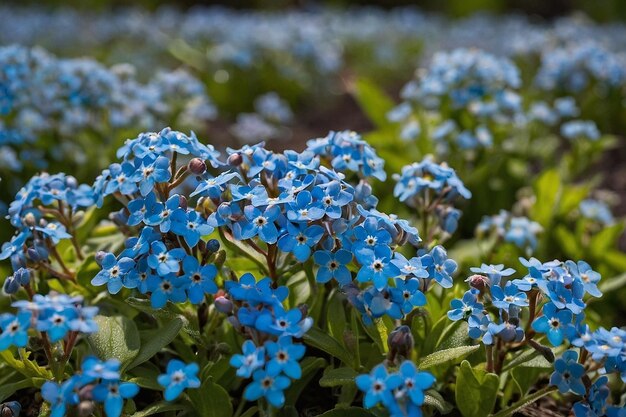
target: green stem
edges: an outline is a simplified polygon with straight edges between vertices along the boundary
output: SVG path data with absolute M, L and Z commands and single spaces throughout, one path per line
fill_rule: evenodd
M 506 409 L 502 410 L 495 414 L 491 414 L 490 417 L 508 417 L 513 415 L 517 411 L 525 406 L 533 403 L 537 400 L 547 395 L 556 390 L 556 386 L 548 386 L 526 396 Z

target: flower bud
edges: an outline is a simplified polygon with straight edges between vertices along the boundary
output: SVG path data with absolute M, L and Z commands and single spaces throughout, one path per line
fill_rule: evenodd
M 188 168 L 191 173 L 195 175 L 201 175 L 205 173 L 207 169 L 206 162 L 199 158 L 194 158 L 190 160 L 188 164 Z
M 227 298 L 222 294 L 217 294 L 214 300 L 214 304 L 217 310 L 222 313 L 228 315 L 232 314 L 233 310 L 233 304 L 231 300 Z
M 408 358 L 414 346 L 414 339 L 409 326 L 403 325 L 397 328 L 389 334 L 387 342 L 389 347 L 389 357 L 391 361 L 397 356 L 404 358 Z
M 216 239 L 210 239 L 207 243 L 206 247 L 207 251 L 213 253 L 217 252 L 220 248 L 220 242 Z
M 13 277 L 15 276 L 8 276 L 5 281 L 3 288 L 5 293 L 8 295 L 14 294 L 18 291 L 20 287 L 19 282 Z
M 0 404 L 0 417 L 18 417 L 21 412 L 21 408 L 22 408 L 20 403 L 16 401 L 6 402 L 7 403 Z
M 95 255 L 95 260 L 97 264 L 101 266 L 101 264 L 104 258 L 107 254 L 107 252 L 103 251 L 97 251 Z
M 179 198 L 179 207 L 185 210 L 188 208 L 188 202 L 186 197 L 182 195 L 180 195 Z
M 470 286 L 477 289 L 482 292 L 483 292 L 485 288 L 490 287 L 491 282 L 489 278 L 483 275 L 477 274 L 476 274 L 467 278 L 465 281 L 469 283 Z
M 14 273 L 14 277 L 15 279 L 20 285 L 25 286 L 29 284 L 30 282 L 30 271 L 26 268 L 20 268 Z
M 243 158 L 240 153 L 235 153 L 230 155 L 227 161 L 228 164 L 234 167 L 237 166 L 241 165 L 243 162 Z

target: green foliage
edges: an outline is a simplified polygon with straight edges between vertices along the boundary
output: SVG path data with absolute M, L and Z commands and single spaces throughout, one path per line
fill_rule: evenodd
M 484 417 L 491 413 L 494 407 L 497 396 L 499 384 L 499 379 L 497 375 L 473 368 L 468 361 L 463 361 L 460 366 L 456 381 L 455 399 L 457 406 L 464 417 Z

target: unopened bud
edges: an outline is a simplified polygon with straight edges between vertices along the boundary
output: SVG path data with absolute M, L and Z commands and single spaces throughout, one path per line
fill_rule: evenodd
M 230 155 L 227 161 L 228 164 L 235 167 L 241 165 L 243 162 L 243 158 L 240 153 L 235 153 Z
M 15 279 L 20 285 L 25 286 L 29 284 L 30 282 L 30 271 L 26 268 L 19 268 L 14 274 Z
M 205 161 L 199 158 L 194 158 L 189 161 L 188 166 L 189 171 L 195 175 L 201 175 L 206 172 L 207 168 Z
M 104 258 L 107 254 L 107 252 L 103 251 L 97 251 L 95 255 L 95 260 L 97 264 L 101 266 L 102 262 Z
M 19 290 L 20 286 L 19 282 L 13 277 L 15 276 L 10 276 L 5 279 L 5 281 L 3 286 L 4 292 L 8 295 L 15 294 Z
M 7 402 L 3 404 L 0 404 L 0 417 L 19 417 L 22 408 L 20 403 L 16 401 L 10 401 L 12 402 Z
M 206 248 L 209 252 L 213 253 L 217 252 L 220 248 L 220 242 L 216 239 L 210 239 L 207 243 Z
M 483 275 L 477 274 L 475 274 L 466 279 L 466 282 L 468 282 L 470 286 L 477 289 L 482 292 L 483 292 L 485 288 L 490 287 L 491 282 L 489 278 Z
M 180 195 L 179 198 L 179 207 L 185 210 L 188 208 L 188 202 L 186 197 L 182 195 Z
M 389 359 L 394 360 L 398 356 L 404 358 L 408 358 L 414 346 L 414 339 L 409 326 L 403 325 L 397 328 L 389 334 L 387 342 L 389 347 Z
M 233 304 L 231 300 L 227 298 L 222 294 L 221 295 L 217 295 L 214 300 L 214 304 L 217 310 L 222 313 L 225 314 L 230 315 L 233 311 Z

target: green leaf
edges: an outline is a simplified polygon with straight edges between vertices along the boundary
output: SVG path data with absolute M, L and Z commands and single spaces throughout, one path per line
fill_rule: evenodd
M 353 384 L 358 373 L 353 369 L 349 367 L 342 367 L 340 368 L 332 369 L 326 372 L 322 377 L 319 382 L 320 386 L 325 387 L 332 387 L 345 385 L 349 384 Z
M 202 382 L 201 388 L 188 390 L 187 393 L 196 411 L 203 417 L 231 417 L 233 414 L 233 409 L 231 399 L 227 391 L 219 385 L 214 383 L 212 379 L 210 378 Z
M 2 402 L 19 390 L 27 388 L 35 387 L 40 388 L 47 379 L 41 378 L 28 378 L 18 382 L 7 384 L 3 384 L 0 388 L 0 403 Z
M 162 402 L 158 402 L 141 411 L 135 413 L 130 416 L 133 417 L 145 417 L 150 416 L 155 414 L 164 413 L 170 411 L 180 411 L 189 410 L 188 406 L 184 404 L 176 403 Z
M 362 408 L 356 407 L 349 407 L 347 408 L 336 408 L 319 415 L 317 417 L 375 417 L 375 415 L 369 411 Z
M 344 307 L 341 298 L 338 293 L 333 291 L 330 297 L 327 305 L 328 329 L 331 336 L 338 340 L 342 340 L 345 330 L 347 321 Z
M 0 352 L 0 361 L 4 362 L 8 366 L 12 368 L 19 373 L 28 378 L 42 378 L 48 380 L 53 379 L 52 373 L 48 370 L 40 366 L 35 362 L 28 359 L 31 354 L 24 349 L 20 349 L 20 359 L 15 358 L 11 350 L 7 350 Z
M 127 369 L 131 369 L 143 363 L 159 352 L 173 340 L 174 340 L 183 326 L 183 321 L 177 317 L 158 328 L 158 329 L 140 332 L 141 346 L 137 355 L 133 361 L 128 365 Z
M 561 187 L 561 179 L 559 173 L 553 169 L 544 172 L 537 180 L 534 187 L 535 189 L 536 200 L 532 210 L 532 218 L 543 226 L 547 228 L 551 222 L 553 214 L 555 213 L 555 206 L 559 195 L 559 191 Z
M 604 253 L 612 247 L 616 246 L 616 243 L 624 229 L 624 223 L 617 223 L 614 225 L 608 226 L 592 237 L 589 246 L 591 253 L 595 256 L 601 258 Z
M 462 361 L 457 377 L 455 396 L 456 405 L 464 417 L 483 417 L 488 415 L 493 410 L 497 396 L 499 384 L 499 379 L 497 375 L 483 371 L 473 369 L 468 361 Z
M 100 359 L 105 360 L 114 358 L 120 360 L 123 369 L 136 358 L 140 349 L 140 341 L 138 329 L 133 321 L 123 316 L 118 316 L 108 317 L 98 315 L 94 319 L 98 326 L 98 331 L 90 335 L 87 340 L 94 352 Z
M 312 327 L 303 337 L 304 341 L 309 345 L 319 349 L 342 361 L 343 362 L 348 365 L 353 365 L 354 361 L 352 354 L 343 347 L 340 342 L 317 327 Z
M 437 344 L 437 350 L 449 349 L 459 347 L 471 345 L 471 340 L 468 336 L 468 325 L 466 321 L 460 320 L 450 324 L 442 333 Z
M 364 78 L 359 78 L 354 84 L 353 95 L 360 106 L 372 123 L 379 127 L 383 127 L 391 124 L 386 115 L 394 106 L 393 100 L 383 91 L 371 81 Z
M 458 363 L 464 358 L 477 350 L 482 346 L 479 345 L 475 345 L 471 346 L 463 346 L 437 351 L 423 358 L 419 365 L 419 369 L 426 369 L 435 366 L 446 364 Z
M 437 410 L 441 414 L 447 414 L 451 412 L 454 408 L 451 404 L 444 400 L 442 396 L 435 390 L 431 389 L 426 392 L 425 395 L 424 404 L 432 407 Z

